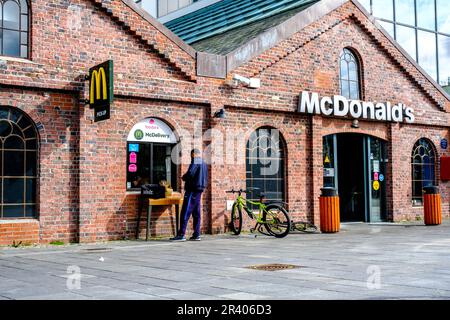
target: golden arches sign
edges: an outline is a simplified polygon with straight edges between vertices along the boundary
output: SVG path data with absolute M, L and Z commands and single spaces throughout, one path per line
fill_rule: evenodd
M 89 70 L 89 103 L 90 107 L 95 109 L 94 114 L 94 122 L 110 119 L 110 108 L 113 101 L 114 90 L 113 89 L 113 60 L 109 60 L 94 67 Z
M 93 70 L 92 72 L 90 86 L 90 104 L 94 104 L 96 100 L 107 100 L 108 98 L 107 87 L 107 82 L 105 70 L 102 66 L 97 70 Z

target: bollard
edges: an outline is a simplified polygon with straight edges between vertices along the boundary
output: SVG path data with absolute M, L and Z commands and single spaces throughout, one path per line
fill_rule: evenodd
M 431 186 L 427 187 L 424 187 L 424 219 L 425 225 L 438 225 L 442 224 L 442 213 L 441 200 L 441 196 L 439 192 L 439 188 L 436 186 Z
M 326 233 L 335 233 L 339 232 L 340 228 L 340 204 L 339 197 L 335 188 L 321 188 L 322 193 L 320 197 L 320 224 L 321 232 Z

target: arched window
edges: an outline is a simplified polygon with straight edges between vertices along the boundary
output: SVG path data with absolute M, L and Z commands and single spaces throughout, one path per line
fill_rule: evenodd
M 342 52 L 340 58 L 340 87 L 341 95 L 351 100 L 361 100 L 360 87 L 359 64 L 354 53 L 345 47 Z
M 436 160 L 434 148 L 432 142 L 423 138 L 418 140 L 414 146 L 412 153 L 411 163 L 412 169 L 412 200 L 414 205 L 423 205 L 423 187 L 432 186 L 436 184 L 435 169 L 435 162 Z
M 29 26 L 29 6 L 27 0 L 0 0 L 0 16 L 1 20 L 0 29 L 0 55 L 16 57 L 27 58 L 28 54 Z
M 127 139 L 127 190 L 140 190 L 141 184 L 158 184 L 162 181 L 169 182 L 174 189 L 177 190 L 177 167 L 172 159 L 172 150 L 177 143 L 177 139 L 171 128 L 164 122 L 155 118 L 148 118 L 141 121 L 134 126 L 130 132 Z
M 38 134 L 35 126 L 31 119 L 19 109 L 8 107 L 0 107 L 0 176 L 1 180 L 0 187 L 0 218 L 16 218 L 37 217 L 36 193 L 37 185 Z
M 274 200 L 285 201 L 285 143 L 278 130 L 270 127 L 261 127 L 251 134 L 247 143 L 246 154 L 246 185 L 247 189 L 254 188 L 258 188 L 254 193 L 246 195 L 249 200 L 256 200 L 259 194 L 264 194 L 268 200 Z

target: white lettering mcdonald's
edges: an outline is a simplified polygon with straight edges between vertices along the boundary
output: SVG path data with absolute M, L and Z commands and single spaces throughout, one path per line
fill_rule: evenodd
M 342 96 L 337 95 L 332 98 L 327 96 L 320 98 L 318 93 L 312 93 L 305 91 L 300 96 L 298 108 L 298 112 L 303 113 L 331 116 L 344 117 L 350 116 L 356 119 L 365 119 L 381 121 L 415 123 L 414 109 L 403 104 L 402 103 L 392 106 L 390 102 L 384 103 L 365 102 L 357 100 L 349 100 Z

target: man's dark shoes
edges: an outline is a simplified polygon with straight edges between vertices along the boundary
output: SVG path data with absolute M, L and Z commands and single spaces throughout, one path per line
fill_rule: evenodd
M 170 238 L 170 242 L 171 241 L 183 242 L 186 241 L 186 238 L 183 236 L 177 236 L 173 238 Z
M 196 236 L 193 236 L 188 239 L 191 241 L 201 241 L 201 240 L 200 236 L 194 237 Z

